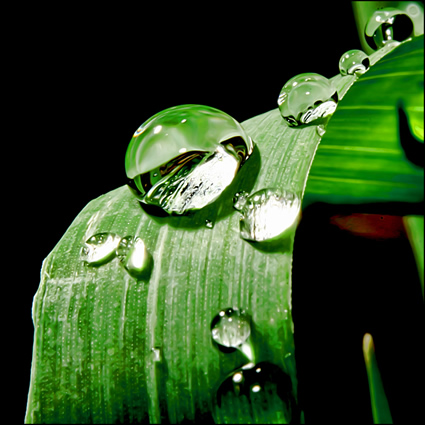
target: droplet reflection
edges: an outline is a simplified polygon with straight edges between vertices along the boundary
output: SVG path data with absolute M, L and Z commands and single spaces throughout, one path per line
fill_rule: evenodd
M 325 122 L 327 118 L 333 114 L 337 107 L 338 97 L 336 89 L 331 81 L 321 75 L 313 73 L 303 73 L 292 78 L 283 86 L 278 99 L 278 104 L 281 115 L 290 127 L 312 124 L 320 124 Z
M 125 162 L 127 175 L 134 184 L 133 194 L 143 203 L 159 207 L 170 214 L 182 214 L 205 207 L 216 200 L 225 189 L 231 184 L 239 169 L 253 152 L 253 142 L 237 121 L 220 110 L 200 105 L 181 105 L 164 110 L 148 120 L 135 132 L 127 150 Z

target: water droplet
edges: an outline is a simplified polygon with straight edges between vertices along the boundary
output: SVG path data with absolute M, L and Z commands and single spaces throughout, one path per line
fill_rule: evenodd
M 263 189 L 253 194 L 248 197 L 244 206 L 240 211 L 242 215 L 240 226 L 241 237 L 247 240 L 260 242 L 272 239 L 281 235 L 294 224 L 300 211 L 301 203 L 300 197 L 296 194 L 288 190 L 282 190 L 269 188 Z
M 125 161 L 127 175 L 134 187 L 133 192 L 141 202 L 159 207 L 170 214 L 183 214 L 189 211 L 201 209 L 216 200 L 224 190 L 233 180 L 240 167 L 249 157 L 253 150 L 253 142 L 236 120 L 218 109 L 200 105 L 179 105 L 165 110 L 155 115 L 145 122 L 135 133 L 127 150 Z
M 214 225 L 212 221 L 207 219 L 206 221 L 205 219 L 205 223 L 206 227 L 211 229 L 211 227 L 212 229 Z
M 337 106 L 338 96 L 335 88 L 330 80 L 318 74 L 310 73 L 303 73 L 292 78 L 283 86 L 277 102 L 279 107 L 280 113 L 290 127 L 311 124 L 319 124 L 326 121 L 334 112 Z
M 400 42 L 408 39 L 414 33 L 414 26 L 411 19 L 406 12 L 395 8 L 389 7 L 376 10 L 369 19 L 365 27 L 365 38 L 370 47 L 375 50 L 384 47 L 385 45 L 397 42 L 396 45 Z
M 365 73 L 369 69 L 370 65 L 370 61 L 368 56 L 361 50 L 354 49 L 348 51 L 341 56 L 339 63 L 339 68 L 341 75 L 361 75 Z
M 326 132 L 326 126 L 324 125 L 318 125 L 316 128 L 317 135 L 318 134 L 321 138 Z
M 238 211 L 243 211 L 244 208 L 246 204 L 249 193 L 243 191 L 241 192 L 237 192 L 234 197 L 233 200 L 233 208 L 237 210 Z
M 121 239 L 115 253 L 130 275 L 139 279 L 148 277 L 152 268 L 152 257 L 148 251 L 143 240 L 141 238 L 128 235 Z
M 229 347 L 236 348 L 242 345 L 248 338 L 251 332 L 251 326 L 249 317 L 244 310 L 240 310 L 237 308 L 228 308 L 220 311 L 213 319 L 211 325 L 211 330 L 212 338 L 216 343 L 225 347 Z
M 81 254 L 81 259 L 86 263 L 91 266 L 98 266 L 106 263 L 111 260 L 115 257 L 116 249 L 121 239 L 116 235 L 112 233 L 102 232 L 104 233 L 98 233 L 90 237 L 85 243 L 82 249 Z
M 151 350 L 154 362 L 160 362 L 162 358 L 161 351 L 161 349 L 156 347 L 153 347 Z
M 226 379 L 222 383 L 217 391 L 214 409 L 216 423 L 289 423 L 296 414 L 296 406 L 294 397 L 292 393 L 292 385 L 290 377 L 277 366 L 268 362 L 262 362 L 247 370 L 240 369 L 234 372 Z M 237 419 L 231 415 L 238 415 Z

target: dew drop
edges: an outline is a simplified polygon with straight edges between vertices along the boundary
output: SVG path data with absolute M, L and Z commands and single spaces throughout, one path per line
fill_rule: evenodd
M 152 257 L 148 251 L 144 242 L 141 238 L 128 235 L 121 239 L 117 247 L 116 254 L 122 264 L 129 274 L 137 279 L 148 278 L 152 269 Z
M 205 219 L 205 225 L 206 227 L 211 229 L 211 227 L 212 229 L 214 225 L 212 221 L 207 219 L 206 221 Z
M 240 234 L 243 239 L 253 241 L 259 242 L 273 239 L 281 235 L 295 223 L 300 210 L 301 204 L 300 197 L 296 194 L 288 190 L 282 190 L 269 188 L 263 189 L 249 196 L 240 212 L 242 216 L 240 223 Z
M 326 126 L 324 125 L 318 125 L 316 128 L 316 132 L 321 138 L 326 132 Z
M 375 50 L 380 49 L 387 45 L 392 44 L 397 45 L 401 42 L 406 40 L 414 33 L 414 26 L 409 14 L 404 11 L 395 8 L 389 7 L 376 10 L 369 19 L 365 27 L 365 38 L 370 47 Z
M 133 194 L 143 203 L 160 207 L 169 214 L 181 214 L 200 209 L 215 201 L 232 182 L 239 169 L 249 157 L 253 150 L 253 142 L 236 120 L 218 109 L 200 105 L 179 105 L 158 113 L 141 125 L 134 135 L 128 147 L 125 160 L 126 172 L 133 190 Z
M 296 416 L 296 406 L 294 397 L 292 393 L 292 385 L 290 377 L 277 366 L 268 362 L 262 362 L 247 370 L 241 369 L 234 372 L 221 383 L 216 394 L 214 409 L 216 423 L 290 423 L 292 418 Z
M 337 106 L 338 98 L 336 89 L 331 81 L 321 75 L 313 73 L 304 73 L 291 78 L 283 87 L 278 99 L 278 104 L 281 115 L 290 127 L 312 124 L 319 124 L 326 121 L 334 112 Z
M 365 73 L 369 69 L 370 65 L 370 61 L 368 56 L 361 50 L 354 49 L 348 51 L 341 56 L 339 63 L 339 68 L 341 75 L 361 75 Z
M 152 358 L 154 362 L 160 362 L 162 358 L 161 351 L 161 349 L 157 347 L 153 347 L 151 350 L 152 354 Z
M 121 239 L 116 235 L 112 233 L 102 232 L 104 233 L 98 233 L 94 235 L 87 239 L 81 251 L 81 259 L 87 264 L 91 266 L 98 266 L 106 263 L 114 258 L 116 253 L 116 249 Z
M 240 212 L 243 211 L 247 201 L 248 196 L 249 198 L 249 193 L 243 191 L 241 192 L 237 192 L 234 197 L 233 200 L 233 208 Z
M 218 344 L 222 346 L 236 348 L 242 345 L 247 340 L 250 335 L 251 331 L 250 319 L 246 312 L 237 308 L 228 308 L 220 311 L 213 319 L 211 325 L 211 331 L 212 339 Z

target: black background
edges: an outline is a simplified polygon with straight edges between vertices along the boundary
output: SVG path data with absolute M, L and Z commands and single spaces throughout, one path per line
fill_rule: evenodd
M 328 3 L 312 2 L 306 3 L 273 2 L 256 4 L 243 3 L 243 9 L 214 5 L 200 9 L 185 3 L 162 4 L 156 8 L 137 8 L 105 4 L 97 10 L 70 9 L 39 11 L 29 27 L 20 29 L 27 35 L 21 52 L 25 59 L 18 71 L 20 76 L 18 116 L 22 117 L 16 131 L 16 154 L 20 159 L 20 166 L 14 178 L 19 206 L 16 218 L 25 222 L 34 242 L 31 255 L 25 266 L 25 288 L 20 287 L 19 313 L 23 318 L 21 367 L 23 376 L 19 394 L 19 411 L 24 415 L 29 382 L 33 339 L 33 329 L 30 312 L 33 297 L 38 287 L 42 260 L 49 254 L 76 216 L 90 200 L 126 183 L 124 156 L 132 134 L 149 117 L 165 108 L 186 103 L 204 104 L 223 110 L 240 122 L 277 107 L 277 98 L 283 85 L 289 78 L 304 72 L 315 72 L 329 78 L 337 74 L 339 57 L 347 50 L 361 48 L 350 2 Z M 332 409 L 332 395 L 327 408 Z M 324 392 L 331 388 L 324 383 Z M 369 401 L 362 395 L 362 403 Z

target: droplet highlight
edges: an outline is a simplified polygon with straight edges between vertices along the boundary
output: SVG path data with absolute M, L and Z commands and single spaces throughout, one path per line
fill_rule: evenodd
M 116 250 L 116 254 L 122 264 L 130 275 L 138 279 L 148 278 L 151 272 L 153 260 L 151 255 L 147 249 L 143 240 L 139 237 L 128 235 L 121 239 Z
M 249 369 L 240 369 L 234 372 L 222 382 L 218 389 L 215 400 L 214 411 L 216 423 L 290 423 L 296 415 L 296 406 L 294 397 L 292 393 L 292 385 L 290 377 L 277 366 L 268 362 L 262 362 Z
M 114 258 L 116 254 L 116 249 L 120 241 L 120 237 L 112 233 L 103 232 L 93 235 L 87 239 L 82 249 L 81 254 L 81 258 L 87 265 L 94 266 L 98 266 L 104 264 L 108 262 Z
M 211 325 L 211 334 L 213 341 L 222 346 L 236 348 L 242 345 L 249 338 L 251 331 L 250 319 L 246 312 L 237 308 L 228 308 L 220 311 L 213 319 Z
M 254 144 L 239 123 L 230 116 L 217 109 L 200 105 L 181 105 L 164 110 L 148 120 L 135 132 L 127 150 L 125 161 L 126 171 L 133 193 L 143 203 L 159 207 L 169 214 L 181 214 L 200 209 L 214 202 L 232 182 L 241 166 L 247 161 L 253 150 Z
M 291 78 L 283 87 L 278 98 L 278 104 L 281 115 L 288 125 L 288 126 L 293 127 L 312 124 L 317 125 L 326 122 L 329 117 L 335 112 L 338 101 L 338 95 L 336 89 L 331 81 L 321 75 L 313 73 L 304 73 Z
M 212 229 L 214 225 L 214 223 L 210 220 L 206 219 L 205 222 L 205 226 L 210 229 Z
M 339 66 L 340 74 L 344 76 L 349 75 L 354 75 L 359 76 L 365 73 L 369 69 L 370 65 L 370 60 L 368 56 L 361 50 L 354 49 L 348 51 L 342 55 L 339 61 Z
M 251 241 L 260 242 L 270 240 L 279 237 L 295 223 L 299 214 L 301 206 L 301 201 L 299 196 L 294 192 L 287 190 L 282 190 L 271 188 L 267 188 L 254 193 L 247 198 L 243 206 L 239 211 L 242 215 L 240 222 L 240 234 L 243 239 Z

